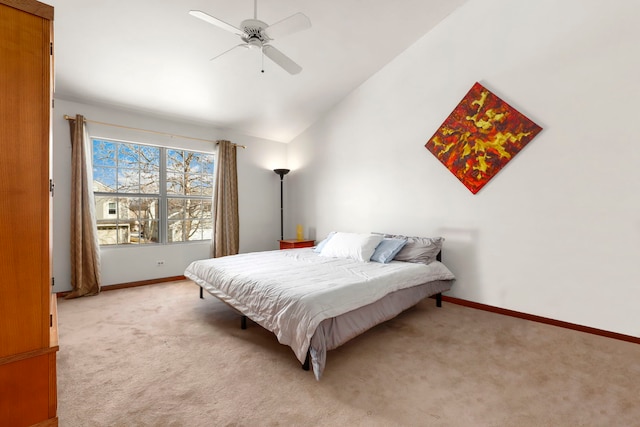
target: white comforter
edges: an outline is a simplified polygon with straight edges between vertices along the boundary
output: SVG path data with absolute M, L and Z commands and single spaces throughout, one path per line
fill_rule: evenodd
M 373 262 L 360 262 L 348 259 L 321 257 L 310 248 L 249 253 L 192 262 L 183 273 L 213 295 L 226 302 L 276 335 L 280 343 L 290 346 L 300 362 L 304 363 L 310 340 L 319 324 L 325 319 L 337 316 L 374 302 L 391 292 L 437 280 L 452 280 L 455 276 L 441 263 L 436 261 L 428 265 L 394 261 L 388 264 Z

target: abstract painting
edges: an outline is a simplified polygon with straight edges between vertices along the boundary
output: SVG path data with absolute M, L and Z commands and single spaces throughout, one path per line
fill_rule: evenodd
M 487 184 L 517 153 L 543 129 L 520 113 L 480 84 L 476 82 L 467 94 L 435 133 L 424 146 L 474 194 Z

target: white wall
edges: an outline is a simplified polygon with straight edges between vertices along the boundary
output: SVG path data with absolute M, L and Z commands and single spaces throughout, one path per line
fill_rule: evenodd
M 639 150 L 637 125 L 640 65 L 640 25 L 640 3 L 629 1 L 578 0 L 522 2 L 507 0 L 471 0 L 365 83 L 317 123 L 289 144 L 290 187 L 288 232 L 292 236 L 294 223 L 303 223 L 313 238 L 322 238 L 331 230 L 366 232 L 371 231 L 445 237 L 444 261 L 458 277 L 450 296 L 628 335 L 640 337 L 640 249 Z M 476 195 L 471 194 L 423 145 L 477 80 L 545 129 Z
M 54 199 L 53 270 L 56 281 L 55 292 L 70 290 L 70 215 L 71 149 L 68 123 L 63 116 L 81 114 L 91 120 L 209 140 L 228 139 L 235 143 L 248 146 L 245 150 L 238 150 L 238 169 L 240 236 L 240 252 L 246 252 L 277 249 L 280 235 L 280 189 L 279 178 L 272 170 L 278 167 L 286 167 L 286 145 L 284 144 L 190 123 L 175 122 L 161 117 L 153 117 L 100 106 L 88 105 L 56 98 L 53 116 L 53 144 L 55 195 Z M 101 249 L 102 273 L 102 285 L 109 285 L 182 275 L 186 266 L 193 260 L 207 258 L 209 254 L 209 241 L 201 243 L 128 247 L 106 247 Z M 89 123 L 88 129 L 91 136 L 185 148 L 208 152 L 214 152 L 214 144 L 182 138 L 172 138 L 160 135 Z M 159 259 L 165 262 L 163 266 L 156 266 Z

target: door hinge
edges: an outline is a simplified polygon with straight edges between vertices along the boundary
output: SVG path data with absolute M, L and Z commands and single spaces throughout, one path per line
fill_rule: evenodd
M 50 328 L 53 327 L 53 318 L 51 313 L 50 316 Z
M 50 55 L 53 55 L 53 44 L 54 43 L 50 42 Z
M 55 285 L 55 279 L 53 276 L 51 279 L 51 286 L 54 287 Z
M 54 195 L 54 189 L 55 185 L 52 179 L 48 180 L 50 181 L 50 191 L 52 198 Z

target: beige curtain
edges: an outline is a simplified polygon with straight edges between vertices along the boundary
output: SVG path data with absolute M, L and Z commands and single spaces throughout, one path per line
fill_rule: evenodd
M 94 295 L 100 293 L 100 256 L 95 215 L 95 209 L 90 168 L 90 151 L 87 146 L 88 139 L 83 115 L 77 115 L 74 121 L 69 119 L 72 150 L 71 217 L 71 281 L 72 291 L 66 298 L 74 298 L 82 296 Z
M 217 142 L 218 149 L 216 171 L 216 184 L 213 199 L 214 227 L 214 235 L 212 240 L 211 257 L 219 257 L 237 254 L 239 250 L 239 226 L 238 203 L 237 172 L 237 146 L 229 141 L 221 140 Z

